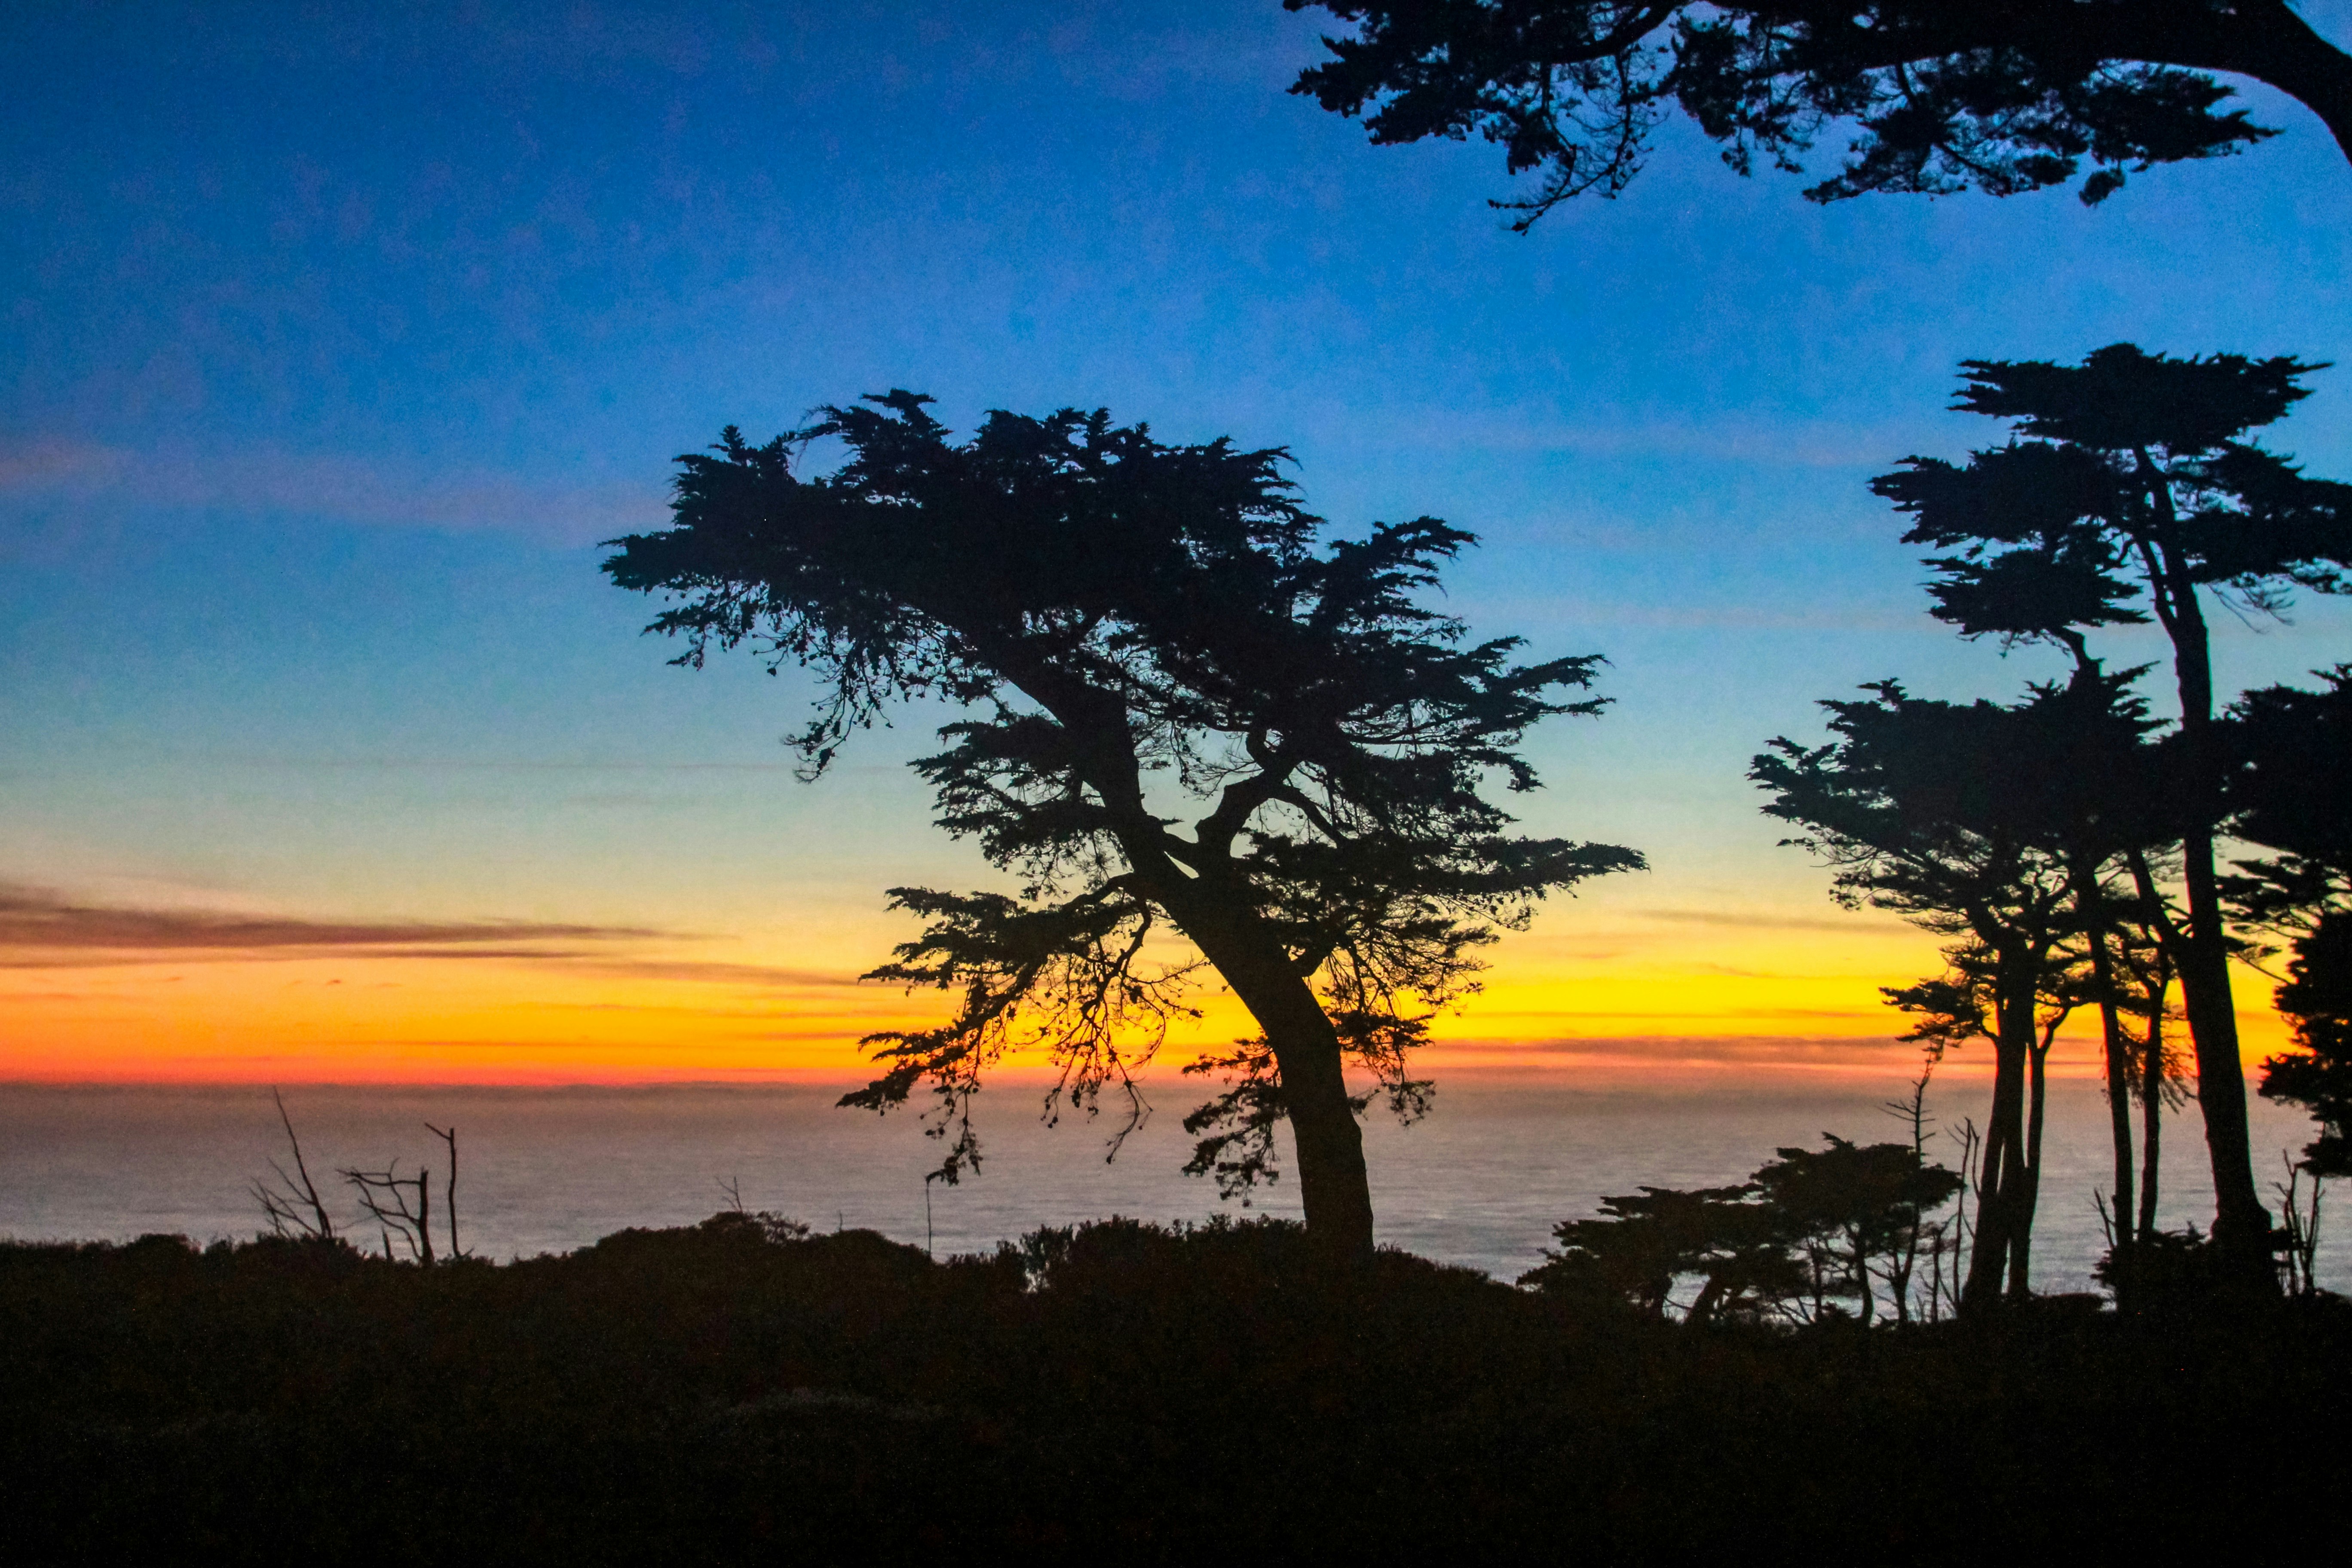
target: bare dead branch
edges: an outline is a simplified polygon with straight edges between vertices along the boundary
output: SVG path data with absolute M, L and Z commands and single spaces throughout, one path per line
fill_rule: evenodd
M 332 1221 L 308 1172 L 299 1140 L 278 1089 L 273 1086 L 272 1094 L 296 1163 L 291 1173 L 275 1158 L 270 1163 L 276 1184 L 260 1179 L 249 1184 L 249 1191 L 262 1207 L 275 1235 L 295 1235 L 331 1242 L 336 1237 Z

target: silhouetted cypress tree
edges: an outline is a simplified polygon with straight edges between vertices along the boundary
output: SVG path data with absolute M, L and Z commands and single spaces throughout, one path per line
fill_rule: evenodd
M 1863 1146 L 1824 1132 L 1825 1149 L 1779 1148 L 1776 1158 L 1749 1177 L 1764 1205 L 1806 1258 L 1815 1280 L 1843 1275 L 1835 1293 L 1855 1299 L 1860 1320 L 1867 1325 L 1874 1315 L 1875 1260 L 1902 1258 L 1913 1246 L 1925 1215 L 1952 1197 L 1962 1185 L 1958 1174 L 1926 1161 L 1915 1144 L 1887 1143 Z M 1886 1277 L 1899 1321 L 1909 1321 L 1907 1270 Z
M 1604 1196 L 1600 1216 L 1562 1222 L 1554 1227 L 1555 1249 L 1547 1249 L 1545 1262 L 1519 1277 L 1518 1284 L 1555 1295 L 1589 1301 L 1622 1300 L 1648 1317 L 1665 1319 L 1678 1279 L 1696 1276 L 1702 1283 L 1685 1311 L 1685 1321 L 1696 1328 L 1722 1318 L 1761 1316 L 1806 1293 L 1807 1278 L 1789 1255 L 1794 1236 L 1782 1216 L 1753 1201 L 1758 1190 L 1752 1184 L 1681 1191 L 1644 1186 L 1636 1194 Z
M 1826 1321 L 1832 1300 L 1852 1300 L 1860 1321 L 1874 1320 L 1876 1284 L 1886 1283 L 1899 1321 L 1910 1319 L 1911 1266 L 1929 1213 L 1951 1198 L 1962 1184 L 1958 1174 L 1927 1161 L 1916 1144 L 1883 1143 L 1864 1147 L 1825 1132 L 1825 1149 L 1780 1148 L 1777 1158 L 1738 1185 L 1689 1191 L 1643 1186 L 1637 1194 L 1605 1196 L 1598 1216 L 1561 1222 L 1544 1263 L 1519 1277 L 1521 1285 L 1573 1300 L 1621 1300 L 1651 1318 L 1665 1318 L 1678 1280 L 1696 1277 L 1701 1283 L 1683 1312 L 1693 1329 L 1724 1318 L 1755 1319 L 1790 1314 L 1792 1302 L 1806 1301 L 1811 1321 Z
M 2069 845 L 2088 749 L 2101 746 L 2103 731 L 2136 740 L 2139 718 L 2126 708 L 2100 724 L 2074 691 L 2042 687 L 2017 707 L 1915 700 L 1892 681 L 1871 685 L 1872 701 L 1826 701 L 1833 742 L 1813 748 L 1780 738 L 1754 761 L 1750 777 L 1773 795 L 1765 813 L 1803 828 L 1803 837 L 1783 841 L 1815 852 L 1833 868 L 1832 893 L 1842 904 L 1886 908 L 1933 931 L 1966 937 L 1959 950 L 1978 960 L 1952 994 L 1979 986 L 1990 998 L 1997 1069 L 1983 1158 L 1980 1199 L 1965 1300 L 1976 1306 L 2008 1289 L 2022 1294 L 2035 1190 L 2032 1077 L 2046 1043 L 2039 1009 L 2078 910 L 2080 866 Z
M 1024 880 L 1022 895 L 892 889 L 928 928 L 872 976 L 960 993 L 957 1016 L 939 1028 L 870 1036 L 886 1073 L 844 1102 L 887 1110 L 929 1081 L 950 1180 L 978 1158 L 968 1107 L 989 1063 L 1021 1043 L 1050 1050 L 1065 1093 L 1088 1109 L 1157 1046 L 1203 961 L 1233 988 L 1265 1034 L 1210 1065 L 1238 1080 L 1188 1127 L 1207 1132 L 1193 1164 L 1235 1185 L 1268 1173 L 1278 1120 L 1292 1126 L 1309 1236 L 1331 1256 L 1369 1257 L 1372 1220 L 1348 1061 L 1370 1069 L 1399 1114 L 1414 1114 L 1426 1089 L 1406 1067 L 1433 1009 L 1473 988 L 1476 951 L 1549 890 L 1643 862 L 1631 849 L 1507 835 L 1511 819 L 1481 792 L 1490 774 L 1522 791 L 1538 781 L 1515 749 L 1527 727 L 1549 715 L 1596 713 L 1601 703 L 1553 695 L 1590 685 L 1595 657 L 1515 664 L 1516 638 L 1475 643 L 1420 599 L 1472 535 L 1427 517 L 1333 541 L 1276 472 L 1282 451 L 1162 444 L 1101 414 L 991 415 L 973 438 L 956 444 L 914 394 L 895 391 L 755 448 L 730 428 L 713 453 L 681 458 L 671 531 L 624 539 L 604 568 L 621 586 L 679 598 L 652 626 L 688 639 L 682 664 L 741 643 L 816 671 L 826 688 L 817 718 L 795 741 L 813 775 L 895 699 L 933 695 L 972 714 L 942 729 L 947 749 L 915 764 L 936 789 L 941 826 Z M 844 441 L 848 459 L 828 477 L 793 473 L 793 446 L 819 436 Z M 1188 940 L 1198 957 L 1165 953 L 1162 932 Z

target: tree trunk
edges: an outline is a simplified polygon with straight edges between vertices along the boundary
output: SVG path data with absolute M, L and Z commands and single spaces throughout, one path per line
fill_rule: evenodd
M 2282 0 L 2242 0 L 2229 11 L 2233 22 L 2231 43 L 2214 58 L 2213 68 L 2252 77 L 2297 100 L 2319 117 L 2332 133 L 2347 162 L 2352 162 L 2352 58 L 2322 37 Z M 2220 10 L 2209 5 L 2201 8 L 2211 14 Z
M 1967 1314 L 1979 1310 L 2000 1296 L 2008 1254 L 2008 1232 L 2002 1184 L 2007 1167 L 2006 1153 L 2011 1141 L 2003 1134 L 2011 1095 L 2010 1073 L 1998 1047 L 1994 1096 L 1979 1163 L 1976 1211 L 1967 1275 L 1960 1292 L 1960 1310 Z M 2021 1086 L 2021 1068 L 2016 1076 Z
M 1370 1262 L 1374 1249 L 1373 1217 L 1360 1123 L 1347 1091 L 1339 1037 L 1311 987 L 1286 961 L 1277 945 L 1215 919 L 1181 921 L 1262 1028 L 1277 1062 L 1284 1109 L 1292 1127 L 1304 1215 L 1310 1245 L 1327 1262 L 1351 1267 Z
M 1176 867 L 1158 840 L 1159 824 L 1144 802 L 1137 751 L 1123 708 L 1031 668 L 1017 679 L 1074 732 L 1089 737 L 1085 777 L 1126 822 L 1117 830 L 1129 867 L 1224 979 L 1258 1023 L 1276 1058 L 1283 1105 L 1292 1129 L 1304 1217 L 1311 1250 L 1335 1268 L 1368 1266 L 1374 1252 L 1373 1221 L 1360 1129 L 1347 1093 L 1339 1037 L 1318 998 L 1285 948 L 1260 925 L 1249 894 L 1225 870 L 1195 876 Z
M 2118 984 L 2104 921 L 2095 916 L 2084 923 L 2098 999 L 2113 1154 L 2113 1229 L 2111 1270 L 2116 1274 L 2118 1297 L 2128 1294 L 2128 1277 L 2134 1238 L 2131 1227 L 2135 1203 L 2132 1131 L 2130 1111 L 2131 1048 L 2122 1021 L 2118 994 Z
M 2182 838 L 2183 875 L 2190 920 L 2177 960 L 2198 1068 L 2199 1092 L 2217 1199 L 2212 1236 L 2242 1286 L 2276 1290 L 2269 1244 L 2270 1218 L 2252 1178 L 2246 1092 L 2229 968 L 2230 960 L 2210 826 L 2200 821 Z M 2213 722 L 2214 700 L 2209 636 L 2194 584 L 2168 549 L 2158 552 L 2160 577 L 2149 584 L 2175 651 L 2186 765 L 2196 806 L 2205 813 L 2219 797 L 2221 771 Z M 2159 509 L 2171 522 L 2169 489 L 2158 482 Z
M 2021 1300 L 2030 1296 L 2031 1250 L 2033 1220 L 2038 1205 L 2039 1178 L 2041 1173 L 2045 1101 L 2045 1066 L 2052 1041 L 2043 1038 L 2031 1047 L 2028 1126 L 2023 1182 L 2014 1211 L 2008 1291 L 2010 1298 Z
M 1864 1326 L 1869 1326 L 1874 1320 L 1875 1305 L 1871 1274 L 1868 1268 L 1869 1253 L 1860 1227 L 1848 1227 L 1846 1235 L 1852 1263 L 1852 1276 L 1859 1300 L 1859 1318 Z
M 2263 82 L 2302 102 L 2326 125 L 2347 160 L 2352 162 L 2352 58 L 2316 33 L 2283 0 L 2238 0 L 2225 6 L 2207 0 L 2161 0 L 2132 5 L 2035 7 L 2045 33 L 2037 40 L 2053 58 L 2077 58 L 2086 47 L 2107 58 L 2242 75 Z
M 2247 1100 L 2210 835 L 2199 832 L 2183 843 L 2191 929 L 2179 964 L 2184 1003 L 2197 1062 L 2198 1089 L 2216 1193 L 2213 1240 L 2235 1259 L 2236 1270 L 2251 1284 L 2257 1274 L 2274 1288 L 2269 1249 L 2270 1215 L 2261 1200 L 2252 1176 Z
M 2160 951 L 2155 959 L 2158 966 L 2157 981 L 2149 992 L 2150 1013 L 2142 1061 L 2142 1173 L 2139 1194 L 2138 1236 L 2143 1242 L 2156 1235 L 2159 1182 L 2159 1164 L 2164 1090 L 2164 1014 L 2168 996 L 2168 967 Z
M 1325 1018 L 1322 1042 L 1295 1039 L 1287 1045 L 1269 1030 L 1282 1079 L 1285 1103 L 1294 1134 L 1305 1220 L 1312 1247 L 1328 1260 L 1350 1265 L 1369 1263 L 1374 1249 L 1374 1225 L 1360 1127 L 1347 1092 L 1338 1044 Z
M 2027 1068 L 2036 1037 L 2033 1005 L 2038 957 L 2012 949 L 2001 951 L 1996 979 L 1996 1078 L 1983 1156 L 1976 1232 L 1961 1301 L 1964 1311 L 1980 1311 L 2000 1296 L 2019 1222 L 2019 1206 L 2026 1193 L 2024 1121 Z
M 416 1226 L 423 1264 L 429 1266 L 436 1262 L 430 1232 L 429 1168 L 422 1167 L 415 1184 L 418 1191 L 418 1205 Z

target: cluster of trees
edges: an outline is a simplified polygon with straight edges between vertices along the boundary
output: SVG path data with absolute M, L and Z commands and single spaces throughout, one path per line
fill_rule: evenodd
M 1192 1167 L 1234 1193 L 1276 1174 L 1276 1128 L 1289 1121 L 1310 1232 L 1337 1257 L 1368 1255 L 1373 1226 L 1357 1117 L 1376 1096 L 1408 1121 L 1427 1105 L 1408 1059 L 1434 1011 L 1475 989 L 1479 951 L 1550 891 L 1643 863 L 1630 848 L 1516 835 L 1483 786 L 1536 787 L 1517 742 L 1540 718 L 1597 713 L 1591 656 L 1520 664 L 1513 638 L 1475 642 L 1424 599 L 1470 535 L 1428 517 L 1333 540 L 1277 471 L 1280 450 L 1164 445 L 1101 414 L 995 415 L 958 443 L 911 393 L 894 392 L 755 447 L 730 429 L 714 452 L 682 458 L 674 530 L 623 539 L 605 568 L 621 585 L 676 597 L 654 627 L 687 638 L 686 664 L 743 643 L 822 672 L 825 696 L 797 743 L 813 775 L 894 700 L 930 693 L 971 710 L 917 767 L 936 785 L 941 825 L 1025 883 L 1021 893 L 891 890 L 928 927 L 871 977 L 955 992 L 961 1006 L 939 1027 L 869 1037 L 887 1070 L 845 1103 L 887 1110 L 928 1085 L 950 1182 L 981 1159 L 969 1106 L 990 1064 L 1017 1046 L 1045 1048 L 1062 1074 L 1049 1107 L 1123 1094 L 1130 1121 L 1145 1110 L 1134 1079 L 1213 968 L 1263 1031 L 1186 1070 L 1224 1074 L 1226 1089 L 1186 1121 L 1200 1139 Z M 1841 901 L 1891 909 L 1950 939 L 1946 973 L 1889 994 L 1933 1053 L 1982 1037 L 1997 1064 L 1964 1301 L 2025 1292 L 2040 1176 L 2046 1056 L 2078 1010 L 2099 1017 L 2112 1099 L 2119 1289 L 2134 1248 L 2154 1237 L 2159 1112 L 2181 1077 L 2167 1024 L 2179 993 L 2218 1195 L 2213 1241 L 2246 1285 L 2272 1279 L 2272 1225 L 2254 1177 L 2230 965 L 2265 931 L 2291 942 L 2285 1006 L 2302 1048 L 2271 1064 L 2265 1089 L 2320 1113 L 2315 1170 L 2341 1168 L 2351 1094 L 2352 861 L 2339 803 L 2352 680 L 2251 692 L 2225 710 L 2215 694 L 2207 605 L 2275 616 L 2294 587 L 2339 593 L 2352 555 L 2352 487 L 2312 478 L 2249 437 L 2308 394 L 2294 359 L 2173 359 L 2118 344 L 2075 364 L 1970 362 L 1959 406 L 2013 423 L 2011 438 L 1958 464 L 1916 457 L 1874 482 L 1930 548 L 1932 613 L 1967 637 L 2056 645 L 2073 671 L 2008 703 L 1927 700 L 1887 680 L 1831 703 L 1829 742 L 1777 742 L 1752 767 L 1775 816 L 1833 867 Z M 2108 669 L 2092 637 L 2153 620 L 2168 638 L 2179 720 L 2161 724 L 2134 687 L 2152 666 Z M 848 459 L 827 476 L 795 472 L 799 447 L 837 438 Z M 1743 1200 L 1715 1194 L 1683 1218 L 1732 1224 Z M 2226 865 L 2225 838 L 2271 851 Z
M 2302 396 L 2305 366 L 2285 359 L 2171 361 L 2119 344 L 2080 364 L 1970 363 L 1960 406 L 2015 422 L 2017 438 L 1959 467 L 1916 458 L 1876 487 L 1916 520 L 1909 539 L 1933 546 L 1935 613 L 1968 636 L 2056 642 L 2073 655 L 2073 675 L 2008 705 L 1925 702 L 1887 681 L 1863 701 L 1832 702 L 1830 745 L 1777 744 L 1753 769 L 1780 816 L 1835 866 L 1840 898 L 1893 908 L 1953 938 L 1946 973 L 1890 994 L 1933 1051 L 1979 1035 L 1995 1042 L 1997 1081 L 1969 1294 L 2025 1290 L 2040 1164 L 2043 1062 L 2060 1024 L 2080 1008 L 2098 1014 L 2112 1097 L 2116 1285 L 2128 1291 L 2134 1253 L 2155 1245 L 2157 1150 L 2174 1050 L 2164 1027 L 2176 984 L 2187 1014 L 2218 1197 L 2214 1237 L 2231 1272 L 2252 1287 L 2271 1279 L 2269 1222 L 2252 1174 L 2229 966 L 2284 940 L 2289 951 L 2278 1003 L 2295 1026 L 2296 1049 L 2266 1064 L 2263 1092 L 2309 1107 L 2322 1128 L 2304 1163 L 2315 1176 L 2352 1169 L 2352 918 L 2347 920 L 2343 772 L 2347 668 L 2321 673 L 2320 689 L 2270 689 L 2218 710 L 2204 616 L 2208 600 L 2245 615 L 2276 615 L 2290 585 L 2341 590 L 2347 495 L 2245 440 Z M 2263 81 L 2315 113 L 2352 160 L 2352 60 L 2282 0 L 2140 0 L 2134 4 L 1690 4 L 1685 0 L 1284 0 L 1349 25 L 1291 89 L 1363 123 L 1375 143 L 1483 136 L 1538 183 L 1508 208 L 1520 232 L 1571 196 L 1622 191 L 1664 116 L 1678 109 L 1745 174 L 1760 157 L 1792 174 L 1832 126 L 1851 132 L 1842 165 L 1804 193 L 1822 203 L 1874 193 L 2015 195 L 2074 182 L 2094 205 L 2149 166 L 2231 155 L 2277 133 L 2230 105 L 2229 75 Z M 2085 635 L 2152 617 L 2169 637 L 2179 718 L 2160 727 L 2132 689 L 2142 669 L 2105 669 Z M 2214 847 L 2225 837 L 2265 852 L 2224 867 Z M 2133 1161 L 2133 1099 L 2142 1113 L 2138 1173 Z
M 2319 672 L 2318 689 L 2275 687 L 2248 693 L 2232 706 L 2237 768 L 2230 783 L 2238 837 L 2274 853 L 2236 862 L 2228 892 L 2251 925 L 2287 942 L 2284 978 L 2274 999 L 2294 1027 L 2295 1049 L 2266 1062 L 2262 1093 L 2307 1108 L 2318 1122 L 2318 1138 L 2305 1150 L 2306 1167 L 2316 1177 L 2352 1174 L 2352 813 L 2347 810 L 2347 779 L 2352 779 L 2352 665 Z
M 971 1098 L 1006 1049 L 1041 1047 L 1061 1069 L 1047 1108 L 1146 1110 L 1134 1077 L 1213 972 L 1247 1007 L 1261 1033 L 1187 1068 L 1225 1083 L 1185 1124 L 1200 1138 L 1191 1167 L 1234 1194 L 1276 1174 L 1276 1128 L 1288 1121 L 1310 1237 L 1327 1258 L 1368 1258 L 1373 1231 L 1358 1118 L 1375 1099 L 1408 1121 L 1428 1103 L 1409 1058 L 1436 1012 L 1475 989 L 1479 952 L 1551 892 L 1643 863 L 1632 848 L 1518 835 L 1486 786 L 1537 787 L 1519 742 L 1542 718 L 1597 715 L 1594 655 L 1520 663 L 1514 638 L 1477 642 L 1426 602 L 1471 535 L 1431 517 L 1334 538 L 1278 473 L 1282 450 L 1165 445 L 1100 413 L 998 414 L 957 442 L 914 394 L 894 390 L 755 447 L 730 427 L 713 451 L 681 458 L 672 530 L 622 539 L 604 567 L 618 585 L 673 598 L 651 629 L 686 638 L 685 665 L 737 646 L 815 671 L 825 693 L 797 744 L 811 777 L 896 700 L 935 697 L 967 710 L 919 768 L 936 789 L 940 823 L 1019 881 L 1019 893 L 891 889 L 926 930 L 870 976 L 954 994 L 947 1024 L 870 1037 L 885 1071 L 845 1103 L 886 1110 L 928 1088 L 950 1182 L 980 1163 Z M 2352 667 L 2222 704 L 2212 674 L 2206 610 L 2276 616 L 2293 586 L 2337 593 L 2352 547 L 2347 487 L 2312 479 L 2248 438 L 2306 394 L 2296 360 L 2170 359 L 2118 344 L 2076 364 L 1969 363 L 1960 406 L 2014 423 L 2011 439 L 1959 465 L 1916 458 L 1875 482 L 1932 549 L 1934 613 L 1969 637 L 2056 644 L 2073 670 L 2010 704 L 1927 701 L 1890 680 L 1833 703 L 1826 745 L 1777 742 L 1753 766 L 1777 816 L 1834 867 L 1837 897 L 1894 910 L 1949 938 L 1947 972 L 1890 993 L 1932 1053 L 1982 1037 L 1997 1067 L 1963 1300 L 2025 1291 L 2041 1163 L 2044 1059 L 2068 1017 L 2096 1014 L 2112 1094 L 2118 1282 L 2155 1231 L 2159 1112 L 2183 1091 L 2172 998 L 2184 1011 L 2217 1194 L 2214 1245 L 2243 1285 L 2270 1285 L 2273 1238 L 2253 1173 L 2230 965 L 2283 942 L 2297 1049 L 2268 1064 L 2263 1090 L 2315 1110 L 2314 1173 L 2352 1163 L 2352 861 L 2340 807 Z M 1759 154 L 1791 171 L 1828 126 L 1853 129 L 1843 168 L 1806 194 L 2028 192 L 2074 181 L 2096 204 L 2139 169 L 2235 153 L 2265 138 L 2214 73 L 2263 80 L 2314 110 L 2352 158 L 2352 60 L 2278 0 L 1706 5 L 1589 0 L 1285 0 L 1354 25 L 1294 87 L 1389 142 L 1482 134 L 1543 183 L 1516 207 L 1521 230 L 1570 195 L 1622 189 L 1662 115 L 1678 105 L 1745 173 Z M 1622 1235 L 1696 1235 L 1729 1257 L 1774 1188 L 1612 1200 Z M 2161 723 L 2136 688 L 2152 666 L 2109 669 L 2092 636 L 2152 619 L 2168 637 L 2179 718 Z M 833 438 L 848 456 L 830 475 L 799 472 L 806 444 Z M 1608 1270 L 1579 1231 L 1558 1268 Z M 1867 1311 L 1869 1265 L 1853 1240 L 1846 1274 Z M 1762 1298 L 1727 1275 L 1708 1311 Z
M 1959 407 L 2013 422 L 2011 438 L 1958 465 L 1916 457 L 1873 485 L 1913 520 L 1906 542 L 1930 545 L 1932 613 L 1967 637 L 2059 646 L 2073 671 L 2009 704 L 1925 700 L 1889 680 L 1827 706 L 1832 740 L 1817 747 L 1778 739 L 1750 773 L 1771 795 L 1767 808 L 1833 867 L 1840 901 L 1887 908 L 1952 939 L 1947 973 L 1890 994 L 1933 1051 L 1980 1036 L 1993 1044 L 1996 1075 L 1967 1300 L 2025 1292 L 2041 1160 L 2044 1061 L 2060 1025 L 2079 1009 L 2098 1015 L 2111 1097 L 2118 1290 L 2129 1293 L 2131 1253 L 2154 1235 L 2156 1131 L 2170 1068 L 2165 1024 L 2176 983 L 2187 1018 L 2218 1202 L 2212 1237 L 2228 1272 L 2252 1288 L 2272 1279 L 2273 1237 L 2252 1168 L 2231 966 L 2263 931 L 2289 935 L 2293 979 L 2278 1000 L 2297 1021 L 2299 1050 L 2269 1065 L 2265 1092 L 2309 1105 L 2340 1130 L 2347 1062 L 2340 1026 L 2347 886 L 2341 741 L 2349 693 L 2340 668 L 2316 691 L 2274 687 L 2218 707 L 2207 614 L 2209 602 L 2247 616 L 2281 615 L 2293 587 L 2343 593 L 2352 552 L 2352 487 L 2312 478 L 2248 438 L 2305 395 L 2309 366 L 2289 359 L 2174 359 L 2116 344 L 2075 365 L 1977 361 L 1966 365 Z M 2109 670 L 2091 648 L 2093 633 L 2153 620 L 2168 637 L 2179 720 L 2159 725 L 2133 686 L 2152 666 Z M 2272 853 L 2225 866 L 2216 846 L 2227 837 Z M 2134 1224 L 2133 1099 L 2145 1131 Z M 2314 1157 L 2340 1162 L 2341 1131 L 2325 1133 Z

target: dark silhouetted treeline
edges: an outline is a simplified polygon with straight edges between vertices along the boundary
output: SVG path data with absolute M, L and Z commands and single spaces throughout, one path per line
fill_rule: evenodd
M 1525 1291 L 1391 1251 L 1336 1284 L 1294 1225 L 1272 1222 L 1169 1229 L 1114 1220 L 940 1264 L 866 1231 L 829 1236 L 735 1213 L 680 1231 L 625 1231 L 571 1257 L 419 1267 L 314 1240 L 0 1246 L 0 1475 L 9 1561 L 674 1562 L 1342 1560 L 1482 1553 L 1505 1561 L 1890 1552 L 1913 1562 L 2027 1550 L 2106 1562 L 2138 1542 L 2263 1551 L 2334 1533 L 2313 1473 L 2333 1449 L 2301 1436 L 2344 1407 L 2352 1316 L 2335 1300 L 2277 1304 L 2255 1320 L 2102 1314 L 2067 1300 L 1896 1331 L 1670 1325 L 1609 1300 Z

